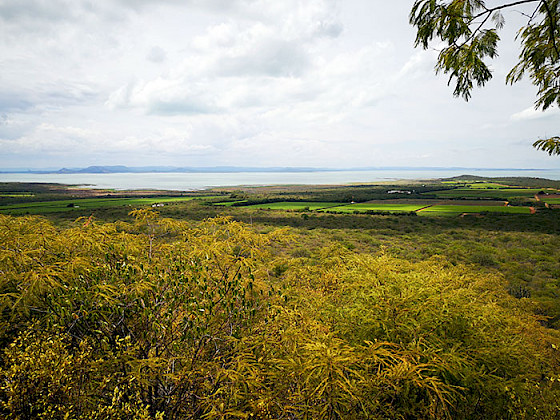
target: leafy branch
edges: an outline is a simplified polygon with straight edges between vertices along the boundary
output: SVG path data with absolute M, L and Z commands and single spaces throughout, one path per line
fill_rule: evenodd
M 483 0 L 453 0 L 449 2 L 430 0 L 416 0 L 410 14 L 410 23 L 418 29 L 414 45 L 427 49 L 434 39 L 442 41 L 446 46 L 440 51 L 435 69 L 437 73 L 449 74 L 448 84 L 455 83 L 454 96 L 461 96 L 468 101 L 475 83 L 480 87 L 485 85 L 492 77 L 492 72 L 485 60 L 498 57 L 497 45 L 500 40 L 498 33 L 505 25 L 505 21 L 500 11 L 522 5 L 537 3 L 531 15 L 522 13 L 528 18 L 527 23 L 518 30 L 518 37 L 521 41 L 521 50 L 518 62 L 507 75 L 506 82 L 510 84 L 517 82 L 527 73 L 538 90 L 535 108 L 545 110 L 555 104 L 560 106 L 560 0 L 520 0 L 487 8 Z M 555 147 L 550 146 L 559 141 L 557 136 L 546 140 L 547 148 L 541 141 L 535 142 L 535 147 L 553 154 L 560 154 L 560 143 Z M 488 28 L 490 18 L 494 23 L 494 27 Z

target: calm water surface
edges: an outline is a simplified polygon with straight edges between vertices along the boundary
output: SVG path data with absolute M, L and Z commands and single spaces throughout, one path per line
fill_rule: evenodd
M 517 176 L 530 177 L 537 177 L 560 180 L 560 169 L 538 170 L 486 170 L 462 169 L 450 170 L 395 170 L 300 172 L 295 173 L 285 172 L 261 172 L 217 173 L 135 173 L 113 174 L 0 174 L 0 182 L 39 182 L 81 185 L 92 188 L 125 190 L 130 189 L 146 189 L 179 190 L 183 191 L 204 189 L 214 187 L 272 185 L 316 185 L 362 183 L 399 180 L 436 179 L 467 174 L 471 175 L 493 177 Z

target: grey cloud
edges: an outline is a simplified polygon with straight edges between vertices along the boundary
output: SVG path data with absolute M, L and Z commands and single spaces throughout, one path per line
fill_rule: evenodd
M 269 24 L 281 24 L 282 19 L 275 11 L 279 3 L 274 0 L 116 0 L 123 7 L 140 13 L 145 8 L 164 5 L 188 7 L 216 14 L 239 18 L 245 20 L 265 22 Z M 317 15 L 307 22 L 308 35 L 323 37 L 337 37 L 343 32 L 343 25 L 336 18 L 337 5 L 340 0 L 319 0 L 323 9 L 316 10 Z M 300 6 L 297 0 L 281 5 L 296 15 Z
M 11 142 L 17 141 L 24 133 L 21 129 L 5 126 L 0 125 L 0 140 Z
M 0 115 L 0 140 L 11 141 L 16 140 L 22 136 L 30 128 L 29 122 L 24 119 L 21 119 L 21 115 L 14 111 L 14 114 L 9 115 L 5 113 Z
M 244 54 L 232 57 L 222 57 L 219 61 L 216 66 L 218 73 L 223 76 L 238 76 L 265 75 L 273 77 L 292 77 L 301 76 L 309 66 L 310 62 L 304 49 L 299 45 L 294 42 L 290 42 L 282 40 L 271 40 L 258 46 L 253 50 L 248 51 Z
M 49 107 L 57 107 L 71 105 L 83 105 L 90 103 L 98 97 L 98 93 L 96 89 L 88 85 L 68 82 L 49 83 L 9 88 L 4 88 L 0 87 L 0 113 L 9 113 L 13 112 L 24 113 L 43 110 Z
M 30 19 L 37 20 L 47 20 L 51 21 L 62 20 L 73 8 L 73 2 L 52 0 L 47 2 L 39 0 L 29 0 L 25 1 L 17 0 L 4 0 L 0 5 L 0 18 L 5 21 L 13 22 L 13 21 Z
M 51 0 L 47 1 L 35 0 L 2 0 L 0 4 L 0 21 L 4 26 L 0 32 L 4 37 L 4 41 L 9 40 L 17 44 L 21 43 L 22 39 L 36 36 L 41 33 L 43 37 L 42 41 L 53 36 L 67 24 L 71 26 L 83 27 L 88 21 L 98 28 L 102 25 L 107 24 L 117 27 L 115 23 L 128 19 L 128 14 L 124 9 L 100 2 L 91 2 L 83 0 Z
M 340 36 L 344 29 L 343 25 L 339 22 L 335 22 L 333 21 L 329 22 L 325 21 L 320 21 L 317 25 L 316 33 L 319 35 L 335 38 Z
M 123 6 L 131 9 L 138 10 L 150 5 L 167 4 L 167 3 L 171 4 L 175 3 L 176 4 L 180 4 L 180 0 L 117 0 L 117 3 Z
M 29 98 L 27 93 L 19 92 L 8 91 L 4 91 L 0 90 L 0 112 L 24 111 L 29 109 L 33 107 L 33 101 Z
M 166 116 L 216 114 L 222 111 L 218 103 L 219 96 L 212 91 L 207 84 L 199 83 L 190 84 L 186 79 L 171 80 L 157 79 L 151 82 L 138 84 L 130 83 L 123 86 L 111 94 L 106 103 L 110 109 L 125 109 L 131 107 L 143 108 L 146 113 L 150 115 Z
M 47 100 L 50 99 L 63 101 L 66 103 L 78 103 L 94 99 L 98 94 L 97 88 L 94 85 L 82 82 L 70 80 L 57 80 L 52 82 L 38 85 L 34 89 L 39 95 Z
M 159 6 L 163 4 L 172 5 L 180 5 L 200 8 L 201 9 L 208 9 L 214 11 L 226 11 L 235 8 L 240 1 L 236 0 L 117 0 L 116 2 L 125 7 L 138 11 L 146 7 L 155 6 Z
M 82 105 L 93 100 L 98 97 L 97 93 L 87 91 L 77 92 L 67 91 L 53 90 L 44 93 L 39 99 L 40 103 L 44 105 L 51 106 L 76 105 Z
M 193 100 L 186 99 L 184 100 L 171 100 L 167 101 L 163 100 L 157 100 L 150 104 L 148 113 L 152 115 L 168 116 L 185 115 L 213 114 L 219 112 L 218 108 L 202 102 L 198 102 Z
M 41 85 L 34 87 L 33 93 L 30 99 L 34 107 L 56 107 L 72 105 L 84 105 L 91 102 L 98 97 L 98 92 L 90 86 L 65 82 L 52 83 Z
M 151 48 L 146 57 L 149 61 L 156 63 L 160 63 L 165 61 L 166 57 L 166 53 L 162 48 L 158 46 L 155 46 Z

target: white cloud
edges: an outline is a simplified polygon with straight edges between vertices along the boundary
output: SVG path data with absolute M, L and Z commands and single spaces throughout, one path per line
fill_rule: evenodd
M 434 71 L 434 67 L 437 59 L 438 53 L 434 50 L 425 51 L 421 50 L 413 54 L 401 69 L 398 74 L 397 78 L 418 78 L 427 74 L 432 75 Z
M 504 142 L 535 138 L 557 128 L 557 113 L 515 112 L 534 102 L 532 86 L 507 88 L 491 86 L 476 93 L 468 104 L 453 98 L 445 77 L 434 77 L 435 51 L 413 51 L 413 34 L 407 23 L 408 6 L 398 2 L 372 2 L 365 0 L 121 0 L 94 2 L 88 0 L 0 0 L 0 117 L 0 155 L 6 162 L 17 154 L 20 165 L 48 157 L 58 163 L 63 155 L 75 167 L 79 162 L 153 164 L 155 160 L 169 164 L 237 164 L 343 166 L 433 161 L 434 165 L 459 165 L 458 160 L 467 160 L 469 147 L 486 143 L 502 151 Z
M 48 123 L 42 123 L 30 132 L 21 136 L 17 139 L 10 140 L 4 139 L 0 139 L 0 144 L 6 152 L 30 153 L 65 154 L 77 152 L 80 153 L 87 151 L 92 144 L 90 141 L 95 134 L 92 130 L 71 126 L 58 126 Z
M 560 116 L 560 109 L 556 108 L 550 108 L 545 111 L 535 109 L 534 107 L 530 107 L 532 108 L 527 108 L 522 111 L 516 113 L 511 115 L 510 119 L 513 121 L 521 121 L 536 120 L 552 118 Z
M 151 79 L 126 83 L 111 93 L 106 103 L 112 109 L 129 107 L 143 109 L 146 114 L 167 115 L 192 115 L 237 112 L 238 108 L 261 106 L 266 108 L 280 106 L 282 102 L 314 95 L 317 89 L 311 84 L 303 88 L 302 81 L 307 81 L 314 65 L 313 52 L 316 42 L 326 36 L 336 36 L 340 34 L 340 27 L 333 9 L 335 3 L 327 0 L 314 0 L 307 3 L 260 1 L 238 1 L 234 7 L 256 10 L 252 15 L 209 26 L 203 34 L 194 37 L 184 59 L 165 73 Z M 278 17 L 273 21 L 262 19 L 260 15 Z
M 171 115 L 230 114 L 235 115 L 250 112 L 257 115 L 289 115 L 296 120 L 338 119 L 343 114 L 376 105 L 378 101 L 389 94 L 392 86 L 390 70 L 383 70 L 381 64 L 391 62 L 396 48 L 390 43 L 378 43 L 352 51 L 333 54 L 327 50 L 315 50 L 313 56 L 300 43 L 289 43 L 278 39 L 274 31 L 259 22 L 243 31 L 235 22 L 210 27 L 205 35 L 194 39 L 195 52 L 174 69 L 151 80 L 129 83 L 113 91 L 106 104 L 113 109 L 130 107 L 142 109 L 146 114 Z
M 219 112 L 219 104 L 214 92 L 204 89 L 203 81 L 191 83 L 183 78 L 175 79 L 165 79 L 161 77 L 151 81 L 125 85 L 111 94 L 106 104 L 113 109 L 121 107 L 140 107 L 148 114 L 165 115 L 192 115 Z
M 113 139 L 106 138 L 105 131 L 72 126 L 59 126 L 48 123 L 42 123 L 28 133 L 16 139 L 11 139 L 0 138 L 0 146 L 4 153 L 15 153 L 40 154 L 44 156 L 51 156 L 70 155 L 81 156 L 80 160 L 87 161 L 89 157 L 101 154 L 116 154 L 124 156 L 132 151 L 143 155 L 157 157 L 163 155 L 185 156 L 202 155 L 214 153 L 219 149 L 214 145 L 197 143 L 193 137 L 198 128 L 187 126 L 165 128 L 147 133 L 138 133 Z

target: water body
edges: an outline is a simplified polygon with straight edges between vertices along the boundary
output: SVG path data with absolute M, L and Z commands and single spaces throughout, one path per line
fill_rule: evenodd
M 402 169 L 394 170 L 381 169 L 377 170 L 357 171 L 275 172 L 201 173 L 122 173 L 100 174 L 30 174 L 26 173 L 0 174 L 0 182 L 35 182 L 68 184 L 85 186 L 90 188 L 126 190 L 143 189 L 175 190 L 184 191 L 205 189 L 215 187 L 273 185 L 318 185 L 364 183 L 384 181 L 431 179 L 452 177 L 466 174 L 487 177 L 536 177 L 560 180 L 560 169 L 519 170 L 515 169 L 507 170 L 479 169 L 428 169 L 424 170 L 410 169 Z

